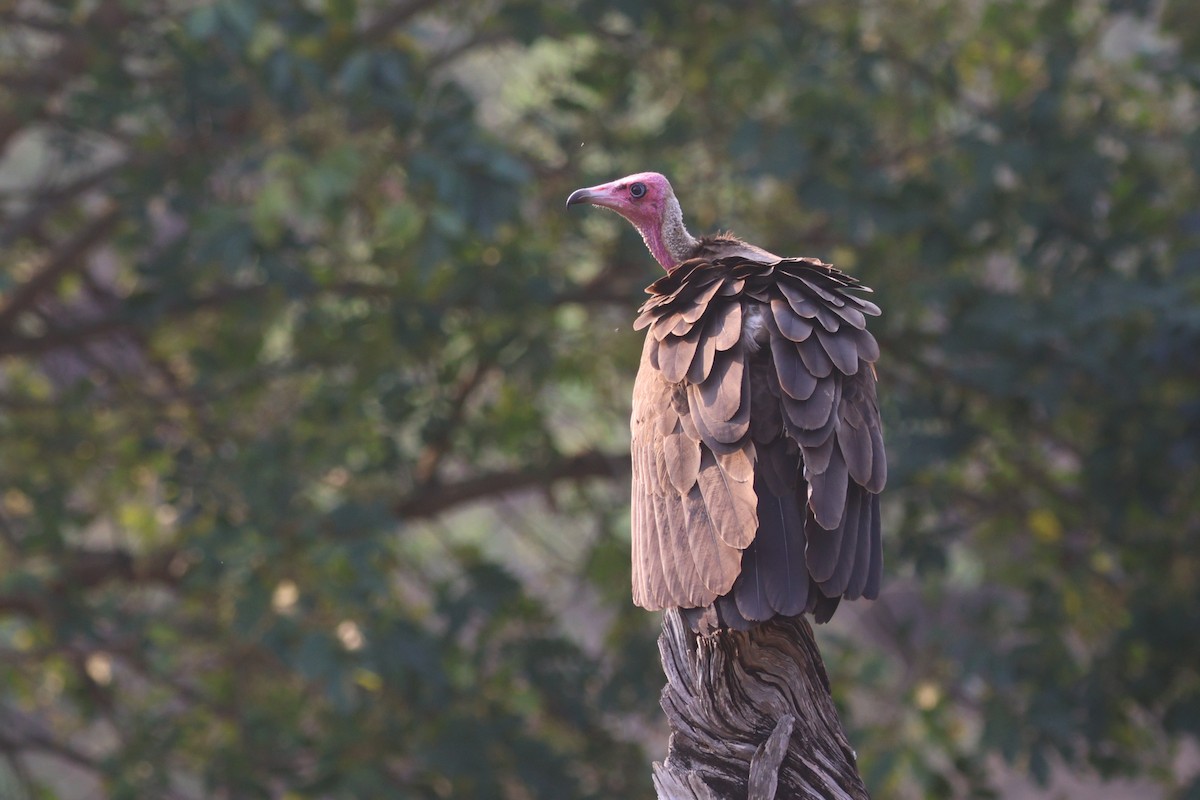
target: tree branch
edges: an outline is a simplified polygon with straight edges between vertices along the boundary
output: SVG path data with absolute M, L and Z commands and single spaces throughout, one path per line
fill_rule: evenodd
M 455 483 L 423 487 L 412 495 L 400 501 L 394 508 L 396 514 L 406 520 L 432 517 L 455 506 L 497 495 L 523 490 L 562 480 L 576 481 L 599 477 L 616 477 L 629 473 L 631 461 L 627 455 L 616 455 L 597 452 L 588 452 L 567 459 L 511 471 L 487 473 Z
M 466 404 L 493 365 L 490 357 L 481 357 L 459 382 L 452 395 L 442 422 L 424 446 L 418 456 L 415 470 L 416 484 L 421 485 L 429 485 L 435 483 L 439 467 L 450 446 L 451 431 L 461 420 Z
M 171 568 L 178 551 L 167 549 L 139 557 L 124 549 L 94 550 L 81 548 L 69 551 L 58 557 L 59 570 L 57 575 L 41 584 L 35 591 L 0 594 L 0 612 L 12 612 L 34 617 L 43 615 L 52 610 L 55 599 L 63 597 L 63 593 L 92 588 L 116 580 L 137 583 L 157 582 L 172 585 L 178 583 L 179 577 Z
M 828 679 L 810 626 L 804 617 L 776 618 L 746 631 L 725 630 L 697 637 L 675 610 L 666 611 L 658 647 L 668 682 L 660 701 L 672 730 L 667 759 L 654 765 L 654 782 L 661 800 L 703 800 L 738 797 L 762 800 L 801 798 L 812 800 L 865 800 L 869 797 L 858 772 L 855 753 L 849 745 L 830 695 Z
M 112 231 L 120 217 L 120 209 L 114 205 L 92 221 L 62 245 L 37 272 L 33 277 L 13 290 L 0 308 L 0 338 L 12 331 L 16 319 L 25 311 L 45 292 L 54 288 L 63 276 L 80 266 L 86 253 Z

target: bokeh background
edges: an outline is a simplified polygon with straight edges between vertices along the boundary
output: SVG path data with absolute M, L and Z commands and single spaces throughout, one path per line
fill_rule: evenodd
M 892 467 L 885 503 L 886 581 L 880 601 L 847 605 L 818 635 L 867 784 L 879 798 L 1200 798 L 1200 6 L 1192 0 L 804 0 L 751 3 L 488 0 L 0 0 L 0 797 L 7 799 L 649 798 L 649 760 L 664 756 L 656 616 L 629 603 L 627 414 L 640 337 L 629 325 L 656 268 L 632 230 L 612 214 L 562 209 L 569 190 L 649 168 L 671 176 L 693 232 L 729 229 L 776 252 L 824 257 L 877 289 L 881 393 Z

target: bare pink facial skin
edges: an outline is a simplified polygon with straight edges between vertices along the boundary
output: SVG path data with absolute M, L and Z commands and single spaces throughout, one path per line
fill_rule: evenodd
M 664 269 L 669 271 L 687 258 L 698 242 L 684 228 L 681 209 L 670 184 L 664 176 L 655 172 L 642 172 L 607 183 L 574 191 L 567 200 L 567 206 L 584 203 L 611 209 L 625 218 L 639 231 L 651 253 Z

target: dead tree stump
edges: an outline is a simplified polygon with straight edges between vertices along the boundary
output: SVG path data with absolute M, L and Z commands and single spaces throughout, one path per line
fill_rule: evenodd
M 794 798 L 821 800 L 863 800 L 869 798 L 831 697 L 828 678 L 809 624 L 803 617 L 777 618 L 745 632 L 728 630 L 701 636 L 694 634 L 675 609 L 666 611 L 659 646 L 667 683 L 660 700 L 672 730 L 666 762 L 654 764 L 654 781 L 660 800 L 706 800 Z

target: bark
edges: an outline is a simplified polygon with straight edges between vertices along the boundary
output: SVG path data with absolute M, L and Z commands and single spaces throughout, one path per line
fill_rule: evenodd
M 666 761 L 654 764 L 654 781 L 660 800 L 683 800 L 801 798 L 860 800 L 870 798 L 857 770 L 856 757 L 845 735 L 832 700 L 828 680 L 810 625 L 804 617 L 776 618 L 745 632 L 729 630 L 697 636 L 673 609 L 666 612 L 659 647 L 667 682 L 661 702 L 672 730 Z

